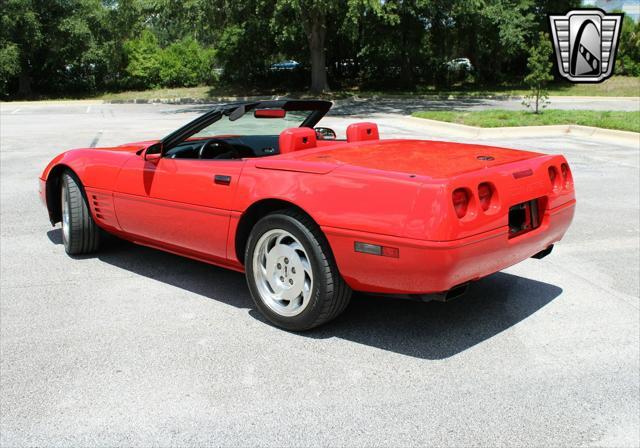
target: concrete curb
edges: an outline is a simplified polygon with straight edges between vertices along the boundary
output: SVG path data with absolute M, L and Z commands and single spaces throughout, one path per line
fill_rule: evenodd
M 174 105 L 203 104 L 210 104 L 243 101 L 253 101 L 276 100 L 286 98 L 285 96 L 272 95 L 274 96 L 249 96 L 239 97 L 233 96 L 225 97 L 195 98 L 188 97 L 180 98 L 166 98 L 144 99 L 124 99 L 104 100 L 104 103 L 109 104 L 170 104 Z
M 508 127 L 484 128 L 415 117 L 404 117 L 405 119 L 428 128 L 433 132 L 459 136 L 469 138 L 528 138 L 558 136 L 568 135 L 576 137 L 587 138 L 608 142 L 615 141 L 622 144 L 640 146 L 640 133 L 577 125 L 558 125 L 536 126 Z
M 151 104 L 155 103 L 162 104 L 205 104 L 225 102 L 246 101 L 273 100 L 289 98 L 290 99 L 304 99 L 297 96 L 287 95 L 259 95 L 257 96 L 229 96 L 211 97 L 206 99 L 189 97 L 175 98 L 131 99 L 124 99 L 104 100 L 105 103 L 118 104 Z M 481 100 L 485 99 L 498 100 L 522 100 L 522 95 L 504 95 L 500 94 L 492 95 L 470 95 L 460 94 L 456 95 L 436 94 L 412 95 L 414 96 L 388 94 L 384 95 L 359 95 L 355 94 L 348 97 L 328 99 L 335 103 L 346 101 L 356 101 L 379 100 L 391 99 L 395 100 L 410 99 L 436 99 L 441 100 L 474 99 Z M 572 100 L 579 100 L 603 102 L 609 102 L 619 100 L 626 100 L 635 99 L 640 103 L 640 97 L 593 97 L 587 96 L 583 97 L 579 96 L 553 96 L 549 99 L 553 101 Z
M 289 95 L 274 95 L 272 96 L 237 96 L 201 98 L 165 98 L 143 99 L 123 99 L 103 100 L 107 104 L 169 104 L 176 105 L 225 103 L 225 102 L 248 101 L 275 100 L 282 99 L 306 99 Z M 431 99 L 436 98 L 440 100 L 471 99 L 493 99 L 497 100 L 520 99 L 522 97 L 514 96 L 474 96 L 458 95 L 454 96 L 450 95 L 416 95 L 410 99 Z M 407 96 L 395 95 L 373 96 L 363 96 L 354 95 L 344 98 L 328 98 L 335 104 L 351 101 L 370 101 L 390 99 L 396 100 L 407 99 Z

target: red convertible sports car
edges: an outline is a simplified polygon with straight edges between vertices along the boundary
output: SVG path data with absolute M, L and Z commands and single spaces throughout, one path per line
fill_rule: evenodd
M 572 173 L 564 157 L 487 146 L 420 140 L 380 139 L 376 124 L 365 122 L 349 125 L 343 141 L 329 128 L 315 127 L 332 106 L 328 101 L 279 100 L 237 103 L 216 107 L 161 140 L 132 143 L 116 147 L 67 150 L 52 160 L 40 176 L 40 191 L 52 224 L 62 222 L 63 244 L 68 255 L 89 253 L 98 250 L 101 230 L 138 243 L 246 273 L 249 288 L 257 307 L 274 324 L 290 330 L 306 330 L 331 320 L 345 309 L 353 291 L 444 300 L 462 294 L 468 283 L 526 259 L 545 257 L 563 236 L 574 216 L 575 200 Z

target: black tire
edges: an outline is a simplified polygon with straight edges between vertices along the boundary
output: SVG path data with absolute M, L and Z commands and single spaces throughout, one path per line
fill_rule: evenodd
M 253 299 L 257 307 L 264 316 L 276 326 L 293 331 L 304 331 L 321 325 L 333 319 L 343 312 L 350 300 L 352 291 L 340 275 L 328 242 L 317 224 L 306 215 L 295 210 L 284 210 L 267 215 L 255 224 L 249 237 L 245 252 L 245 268 L 248 285 Z M 277 313 L 265 303 L 260 293 L 254 273 L 253 255 L 257 244 L 262 236 L 273 230 L 284 230 L 294 236 L 303 247 L 308 256 L 313 274 L 313 284 L 310 294 L 308 304 L 301 313 L 295 316 L 284 316 Z
M 69 172 L 62 173 L 61 186 L 61 214 L 63 242 L 66 253 L 70 255 L 75 255 L 88 254 L 96 251 L 99 247 L 100 235 L 100 230 L 92 218 L 83 189 L 80 182 L 75 175 Z M 68 222 L 65 222 L 65 206 L 68 213 Z

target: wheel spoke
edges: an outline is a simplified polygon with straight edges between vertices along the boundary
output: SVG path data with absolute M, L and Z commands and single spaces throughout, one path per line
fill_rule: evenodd
M 301 258 L 300 261 L 303 267 L 305 273 L 309 275 L 309 277 L 312 277 L 312 273 L 311 268 L 309 261 L 305 258 Z
M 292 309 L 296 308 L 301 306 L 302 303 L 301 296 L 299 295 L 291 299 L 287 305 L 287 308 Z
M 304 249 L 301 244 L 294 240 L 289 246 L 292 249 L 297 252 L 301 252 L 305 254 Z
M 267 271 L 267 258 L 266 254 L 261 254 L 259 265 L 261 269 L 262 273 L 266 275 Z
M 279 235 L 278 235 L 276 239 L 275 244 L 276 246 L 284 244 L 282 242 L 288 235 L 284 233 Z

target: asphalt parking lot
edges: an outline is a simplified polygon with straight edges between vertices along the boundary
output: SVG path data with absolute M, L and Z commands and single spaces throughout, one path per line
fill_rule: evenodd
M 504 446 L 638 446 L 640 442 L 640 196 L 640 148 L 565 137 L 483 141 L 490 144 L 564 154 L 572 166 L 579 204 L 572 229 L 545 260 L 529 260 L 475 283 L 467 296 L 450 303 L 419 303 L 359 295 L 337 321 L 306 334 L 291 334 L 269 326 L 253 307 L 243 275 L 114 239 L 96 256 L 73 258 L 65 256 L 59 228 L 51 228 L 37 194 L 37 176 L 52 157 L 67 148 L 109 145 L 160 137 L 197 115 L 202 106 L 120 105 L 84 103 L 18 105 L 0 104 L 0 446 L 126 445 L 315 446 L 337 445 L 370 446 Z M 382 137 L 407 136 L 430 138 L 419 125 L 390 115 L 378 115 Z M 326 119 L 341 134 L 352 118 L 343 114 Z

